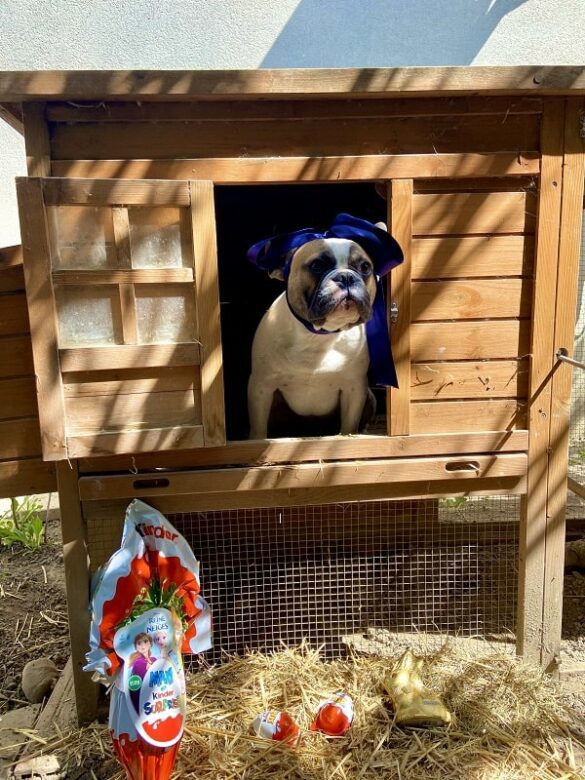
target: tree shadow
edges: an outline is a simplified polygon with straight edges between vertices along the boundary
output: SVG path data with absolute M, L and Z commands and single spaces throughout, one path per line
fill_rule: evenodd
M 302 0 L 260 64 L 264 68 L 309 67 L 377 67 L 449 65 L 469 65 L 485 43 L 504 16 L 523 4 L 525 0 L 440 0 L 431 3 L 426 0 L 391 0 L 385 3 L 363 0 L 358 6 L 349 0 L 338 2 L 331 0 Z

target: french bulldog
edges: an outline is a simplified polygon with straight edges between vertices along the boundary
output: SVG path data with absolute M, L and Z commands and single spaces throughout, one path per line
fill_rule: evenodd
M 348 435 L 362 431 L 375 412 L 375 398 L 368 386 L 369 355 L 365 324 L 370 320 L 378 288 L 375 263 L 363 246 L 350 238 L 318 237 L 281 254 L 269 271 L 270 276 L 287 281 L 287 288 L 268 309 L 257 328 L 252 345 L 252 368 L 248 386 L 248 404 L 251 439 L 262 439 L 277 435 L 311 435 L 304 425 L 282 433 L 273 433 L 274 423 L 283 407 L 304 420 L 336 419 L 337 429 L 329 432 Z M 375 229 L 387 231 L 384 223 L 376 223 Z M 318 426 L 313 435 L 323 433 Z

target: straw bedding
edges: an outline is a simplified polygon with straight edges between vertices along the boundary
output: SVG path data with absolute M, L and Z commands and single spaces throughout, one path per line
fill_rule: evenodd
M 298 780 L 366 780 L 373 778 L 464 780 L 541 780 L 585 778 L 582 762 L 585 750 L 578 738 L 579 726 L 567 697 L 537 669 L 507 655 L 486 654 L 471 657 L 451 643 L 425 658 L 424 680 L 429 689 L 439 693 L 455 717 L 452 726 L 434 729 L 399 729 L 393 722 L 393 713 L 383 693 L 382 679 L 392 669 L 392 658 L 357 656 L 325 663 L 316 651 L 304 647 L 271 655 L 253 654 L 188 675 L 189 702 L 187 727 L 178 758 L 176 777 L 203 780 L 267 780 L 271 778 Z M 118 769 L 104 759 L 110 751 L 106 728 L 95 726 L 46 745 L 44 752 L 56 752 L 71 766 L 70 778 L 122 778 Z M 307 730 L 317 702 L 340 689 L 354 698 L 355 720 L 347 736 L 335 740 Z M 251 736 L 249 728 L 254 716 L 264 709 L 286 709 L 300 725 L 303 733 L 297 749 Z M 86 767 L 77 774 L 73 765 Z

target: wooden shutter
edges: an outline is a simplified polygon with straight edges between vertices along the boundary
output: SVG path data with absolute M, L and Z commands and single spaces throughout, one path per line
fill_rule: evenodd
M 27 295 L 39 405 L 43 459 L 54 460 L 104 454 L 168 450 L 225 444 L 225 425 L 213 184 L 202 181 L 155 181 L 21 178 L 17 181 Z

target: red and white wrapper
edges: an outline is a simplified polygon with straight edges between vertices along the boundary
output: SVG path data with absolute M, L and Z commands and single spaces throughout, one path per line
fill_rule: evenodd
M 329 736 L 339 737 L 345 735 L 351 726 L 354 715 L 353 701 L 349 695 L 340 691 L 332 697 L 319 703 L 314 720 L 309 727 L 313 731 L 319 731 Z
M 90 648 L 85 669 L 111 687 L 109 723 L 115 750 L 130 780 L 167 780 L 171 774 L 184 727 L 186 698 L 182 653 L 199 653 L 211 647 L 211 617 L 209 607 L 200 595 L 199 564 L 187 542 L 161 513 L 138 500 L 134 500 L 127 509 L 120 548 L 99 572 L 94 582 L 91 606 Z
M 256 736 L 272 740 L 284 742 L 292 747 L 297 745 L 300 735 L 300 728 L 288 713 L 274 710 L 269 710 L 261 713 L 255 718 L 252 724 L 252 729 Z

